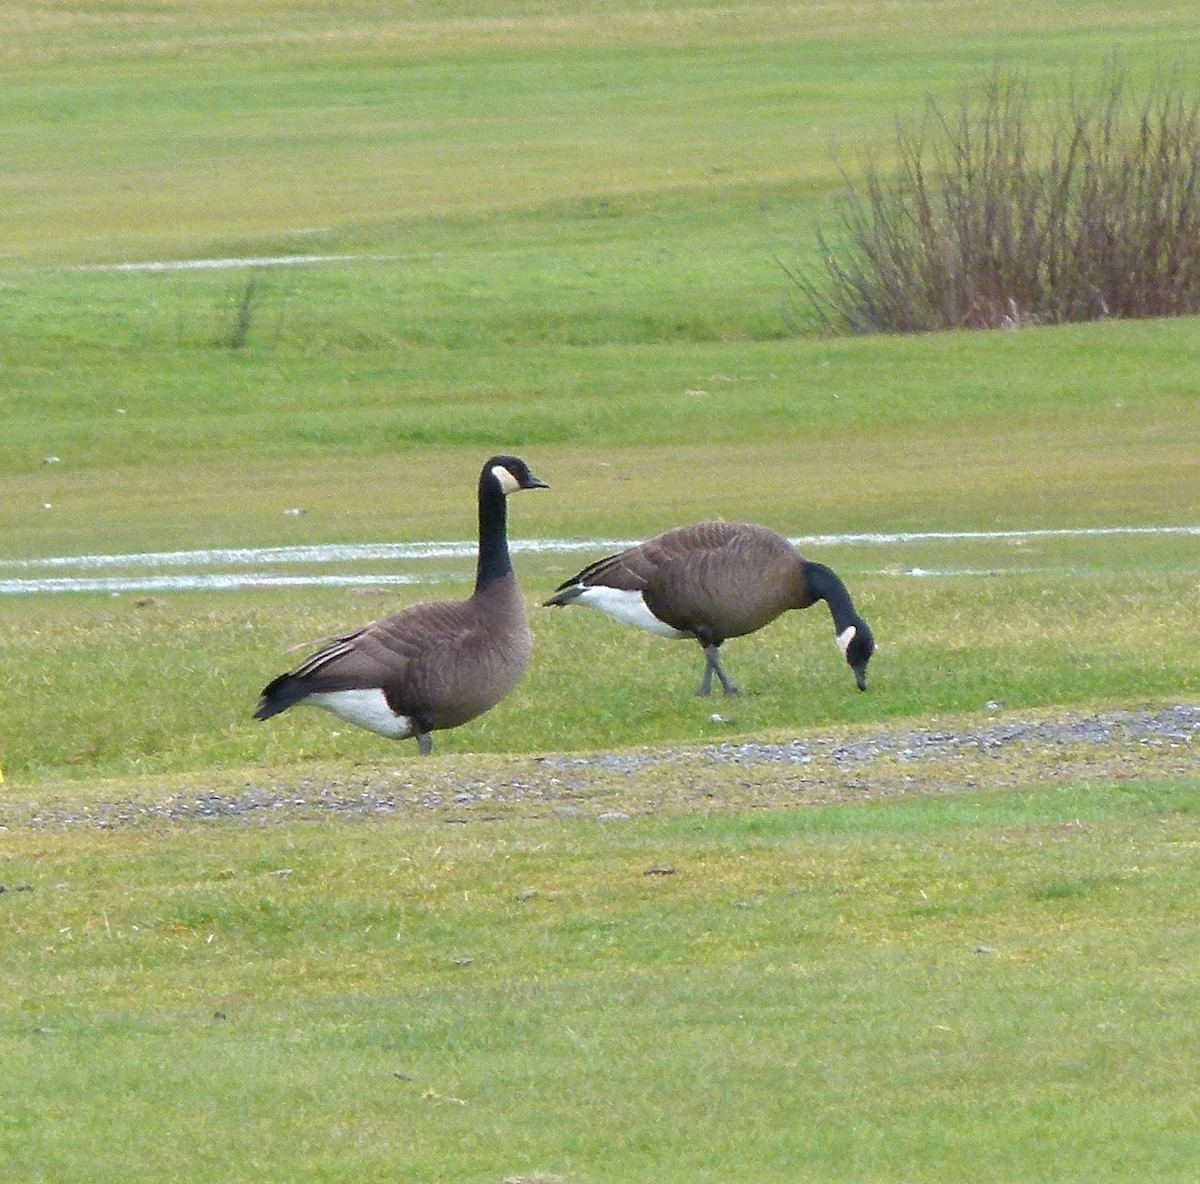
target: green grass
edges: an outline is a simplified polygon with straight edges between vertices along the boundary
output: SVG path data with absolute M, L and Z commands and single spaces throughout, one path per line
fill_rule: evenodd
M 1114 525 L 1178 520 L 1196 480 L 1183 440 L 1198 415 L 1188 386 L 1195 361 L 1192 325 L 1183 321 L 912 340 L 543 346 L 481 353 L 368 346 L 352 353 L 279 347 L 229 354 L 120 346 L 92 351 L 51 341 L 10 338 L 12 428 L 0 446 L 15 555 L 292 540 L 275 508 L 294 502 L 329 511 L 297 525 L 317 539 L 464 537 L 463 494 L 479 461 L 497 446 L 521 447 L 557 480 L 556 491 L 514 530 L 603 531 L 605 514 L 623 522 L 639 497 L 670 498 L 782 516 L 804 531 L 997 525 Z M 561 496 L 607 477 L 601 506 Z M 369 458 L 381 495 L 365 497 L 354 456 Z M 947 510 L 944 489 L 961 481 L 966 487 L 962 504 Z M 774 463 L 744 469 L 748 450 L 758 457 L 766 440 Z M 408 490 L 402 478 L 409 471 L 444 488 Z
M 974 795 L 802 812 L 668 816 L 652 822 L 519 819 L 448 827 L 443 822 L 12 834 L 3 871 L 6 920 L 0 1036 L 6 1062 L 23 1068 L 7 1079 L 0 1142 L 13 1178 L 164 1179 L 491 1181 L 537 1173 L 561 1180 L 1012 1180 L 1189 1180 L 1196 1157 L 1188 1001 L 1197 953 L 1187 902 L 1196 893 L 1197 798 L 1194 785 L 1165 784 Z
M 999 13 L 984 3 L 906 5 L 903 10 L 835 5 L 816 10 L 780 4 L 602 4 L 566 3 L 363 6 L 333 11 L 319 4 L 165 5 L 137 14 L 84 4 L 60 15 L 15 5 L 21 31 L 3 50 L 11 79 L 2 90 L 10 200 L 0 225 L 10 258 L 23 261 L 210 252 L 215 244 L 307 243 L 355 233 L 374 239 L 411 216 L 534 207 L 556 200 L 792 182 L 827 189 L 838 180 L 833 154 L 888 146 L 895 108 L 919 102 L 925 91 L 960 87 L 998 63 L 1018 62 L 1041 76 L 1058 77 L 1072 60 L 1086 70 L 1119 47 L 1139 70 L 1186 57 L 1196 32 L 1187 10 L 1174 4 L 1082 6 L 1065 18 L 1059 5 L 1025 2 Z M 46 170 L 46 160 L 71 159 L 71 170 Z
M 498 447 L 520 449 L 553 489 L 513 503 L 513 537 L 630 538 L 709 516 L 760 521 L 791 534 L 1195 524 L 1187 508 L 1200 503 L 1200 473 L 1195 466 L 1194 327 L 1189 321 L 1092 325 L 1065 330 L 831 341 L 757 339 L 749 327 L 727 340 L 573 344 L 546 327 L 537 343 L 505 341 L 492 323 L 475 349 L 348 332 L 389 307 L 402 273 L 356 266 L 268 279 L 266 319 L 276 282 L 294 285 L 279 332 L 236 352 L 214 346 L 219 318 L 201 332 L 174 304 L 238 292 L 245 277 L 25 276 L 6 304 L 21 331 L 6 339 L 8 425 L 1 447 L 6 553 L 13 558 L 219 546 L 470 538 L 474 517 L 470 494 L 480 459 Z M 732 714 L 739 732 L 976 711 L 989 700 L 1027 707 L 1152 700 L 1195 693 L 1195 559 L 1191 540 L 1132 537 L 817 548 L 847 581 L 882 642 L 870 697 L 851 695 L 819 608 L 729 647 L 730 662 L 751 695 Z M 21 599 L 0 628 L 7 677 L 3 761 L 10 780 L 174 772 L 357 756 L 391 760 L 396 746 L 299 712 L 264 728 L 246 719 L 259 687 L 294 656 L 285 651 L 416 599 L 463 593 L 469 563 L 433 567 L 450 582 L 384 596 L 262 590 L 203 597 Z M 692 701 L 697 655 L 580 612 L 534 613 L 538 657 L 525 685 L 495 713 L 439 741 L 439 751 L 527 751 L 710 738 L 709 706 Z M 588 555 L 517 559 L 530 600 L 541 598 Z M 914 567 L 945 574 L 914 581 Z M 486 315 L 509 315 L 497 299 Z
M 321 589 L 4 597 L 0 622 L 0 886 L 1 1177 L 30 1181 L 705 1181 L 1190 1181 L 1197 1158 L 1191 1035 L 1197 797 L 1190 751 L 1120 751 L 1092 775 L 1079 751 L 884 769 L 825 786 L 820 772 L 654 765 L 638 778 L 600 771 L 553 779 L 546 752 L 902 730 L 1019 711 L 1034 716 L 1196 699 L 1199 574 L 1193 537 L 1118 535 L 812 547 L 843 575 L 881 641 L 868 696 L 856 694 L 820 607 L 727 647 L 741 700 L 695 701 L 700 655 L 580 611 L 534 612 L 535 660 L 521 687 L 491 714 L 438 740 L 433 760 L 301 710 L 261 726 L 248 719 L 258 690 L 305 643 L 414 600 L 466 591 L 469 562 L 413 564 L 439 582 L 378 595 Z M 924 3 L 884 5 L 481 3 L 315 5 L 271 3 L 12 6 L 1 51 L 0 579 L 43 557 L 207 547 L 469 539 L 478 464 L 497 449 L 518 450 L 553 488 L 512 503 L 514 538 L 629 538 L 713 515 L 760 521 L 792 534 L 1191 525 L 1200 499 L 1195 323 L 1100 324 L 1063 330 L 833 341 L 793 335 L 806 323 L 776 257 L 804 266 L 840 188 L 838 164 L 891 149 L 895 117 L 1016 63 L 1040 85 L 1094 72 L 1117 50 L 1135 83 L 1177 60 L 1194 73 L 1195 14 L 1180 4 Z M 286 796 L 383 785 L 408 805 L 389 818 L 228 823 L 34 827 L 34 816 L 256 788 Z M 290 252 L 352 255 L 308 269 L 155 274 L 70 270 L 82 264 Z M 516 556 L 531 602 L 592 556 Z M 784 804 L 924 789 L 929 797 L 806 810 Z M 552 794 L 509 805 L 488 788 L 534 774 Z M 251 274 L 258 285 L 244 348 L 226 347 Z
M 1099 68 L 1117 45 L 1134 82 L 1161 67 L 1163 44 L 1186 45 L 1176 8 L 1114 5 L 1062 14 L 1048 5 L 907 5 L 903 15 L 835 6 L 812 13 L 771 5 L 596 8 L 585 5 L 341 10 L 335 22 L 319 6 L 161 6 L 135 19 L 100 6 L 26 14 L 0 118 L 12 134 L 10 265 L 0 278 L 3 558 L 317 542 L 458 539 L 472 531 L 470 492 L 480 459 L 498 448 L 522 451 L 554 489 L 514 507 L 515 537 L 633 538 L 706 516 L 758 520 L 792 534 L 1189 524 L 1199 495 L 1193 323 L 1092 324 L 1070 330 L 831 341 L 791 337 L 790 288 L 774 257 L 806 252 L 839 184 L 835 156 L 889 142 L 896 112 L 980 78 L 1007 55 L 1047 82 Z M 730 648 L 751 695 L 736 711 L 739 731 L 974 711 L 990 700 L 1031 707 L 1155 700 L 1194 692 L 1194 558 L 1186 540 L 1145 537 L 826 549 L 881 635 L 875 695 L 848 696 L 819 609 Z M 244 718 L 258 688 L 296 645 L 434 592 L 416 588 L 391 599 L 267 591 L 136 599 L 20 598 L 3 623 L 5 770 L 20 781 L 295 764 L 354 751 L 390 760 L 395 748 L 298 714 L 261 729 Z M 696 656 L 577 613 L 535 615 L 539 658 L 517 698 L 442 744 L 448 751 L 542 750 L 708 737 L 706 705 L 690 701 Z M 287 250 L 344 251 L 353 259 L 306 269 L 156 274 L 65 270 L 24 264 Z M 518 559 L 532 600 L 577 567 L 576 560 Z M 245 348 L 226 348 L 249 279 L 258 284 Z M 294 230 L 303 202 L 324 202 L 319 234 Z M 467 566 L 449 567 L 436 593 L 460 593 Z M 263 227 L 246 229 L 236 203 L 249 202 Z M 913 567 L 948 573 L 914 582 Z
M 471 726 L 437 736 L 436 752 L 536 753 L 709 740 L 979 712 L 991 701 L 1013 710 L 1079 707 L 1189 699 L 1200 691 L 1196 665 L 1195 563 L 1190 539 L 1159 549 L 1161 569 L 1131 581 L 1103 540 L 1093 543 L 1087 566 L 1061 571 L 1051 547 L 1029 570 L 982 575 L 914 577 L 885 569 L 898 550 L 846 550 L 829 556 L 850 582 L 883 647 L 871 666 L 871 692 L 860 696 L 836 650 L 828 615 L 822 607 L 783 618 L 758 636 L 727 644 L 726 667 L 747 693 L 736 701 L 694 699 L 703 664 L 699 648 L 632 631 L 587 610 L 534 610 L 535 656 L 528 676 L 508 700 Z M 153 597 L 64 596 L 22 600 L 0 630 L 6 668 L 5 771 L 10 780 L 31 781 L 295 766 L 340 759 L 408 763 L 416 752 L 354 729 L 317 710 L 298 711 L 264 725 L 249 719 L 261 685 L 297 658 L 288 648 L 376 616 L 390 605 L 429 597 L 424 589 L 368 596 L 310 590 L 157 596 Z M 559 573 L 534 567 L 525 581 L 548 593 Z M 1127 543 L 1116 550 L 1141 562 L 1145 554 Z M 466 587 L 437 585 L 436 595 L 464 594 Z

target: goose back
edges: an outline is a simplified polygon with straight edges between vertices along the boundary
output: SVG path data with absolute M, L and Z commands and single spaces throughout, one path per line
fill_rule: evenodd
M 802 561 L 786 539 L 765 527 L 716 521 L 696 524 L 668 531 L 637 546 L 597 561 L 563 584 L 557 592 L 600 587 L 640 594 L 652 616 L 679 633 L 703 636 L 715 644 L 756 631 L 789 609 L 809 605 Z M 566 603 L 553 597 L 548 603 Z

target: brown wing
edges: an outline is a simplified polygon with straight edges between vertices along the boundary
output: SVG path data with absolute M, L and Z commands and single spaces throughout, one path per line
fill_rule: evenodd
M 613 554 L 594 562 L 555 588 L 557 594 L 577 587 L 602 586 L 628 591 L 641 591 L 653 573 L 653 568 L 647 564 L 642 553 L 643 548 L 639 546 L 623 552 Z
M 417 605 L 331 641 L 296 667 L 291 676 L 302 681 L 308 693 L 381 687 L 392 709 L 400 714 L 419 716 L 439 728 L 457 726 L 494 706 L 515 686 L 529 661 L 530 641 L 524 604 L 514 578 L 495 580 L 482 593 L 460 602 L 434 602 Z
M 449 635 L 471 616 L 463 611 L 469 602 L 432 602 L 412 607 L 331 640 L 295 667 L 291 674 L 304 680 L 313 692 L 374 688 L 402 676 L 409 665 L 443 635 Z
M 672 627 L 717 641 L 755 631 L 785 611 L 805 603 L 801 560 L 784 536 L 758 525 L 712 521 L 674 529 L 633 547 L 595 562 L 564 583 L 546 604 L 566 604 L 583 588 L 599 586 L 640 593 L 654 616 Z
M 675 531 L 662 540 L 662 559 L 644 595 L 651 612 L 674 627 L 702 633 L 719 644 L 724 639 L 754 632 L 795 604 L 798 559 L 793 548 L 777 533 L 754 525 L 715 522 Z
M 729 523 L 713 522 L 676 529 L 657 536 L 643 543 L 595 561 L 558 586 L 556 593 L 579 587 L 607 587 L 624 591 L 644 591 L 661 571 L 677 562 L 686 561 L 692 552 L 721 546 Z

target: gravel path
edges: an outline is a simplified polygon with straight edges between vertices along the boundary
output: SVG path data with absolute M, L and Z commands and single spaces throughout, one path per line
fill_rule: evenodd
M 990 718 L 957 726 L 881 730 L 799 738 L 783 743 L 751 741 L 585 755 L 552 755 L 525 758 L 455 757 L 424 762 L 406 758 L 391 769 L 371 764 L 329 777 L 284 781 L 265 772 L 262 779 L 200 793 L 144 792 L 122 801 L 70 799 L 68 788 L 52 801 L 9 801 L 0 808 L 0 824 L 12 827 L 120 827 L 239 820 L 292 820 L 311 817 L 351 820 L 401 815 L 451 822 L 488 821 L 516 810 L 553 817 L 616 820 L 673 809 L 818 804 L 900 794 L 1059 781 L 1194 776 L 1200 771 L 1196 738 L 1200 728 L 1200 705 L 1178 705 L 1142 711 L 1026 717 L 1005 716 L 997 706 Z

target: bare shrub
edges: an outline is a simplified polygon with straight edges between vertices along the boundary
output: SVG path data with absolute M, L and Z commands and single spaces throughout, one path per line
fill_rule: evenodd
M 866 163 L 860 184 L 850 183 L 836 233 L 818 235 L 822 266 L 817 278 L 788 270 L 825 326 L 836 332 L 917 332 L 963 327 L 1011 327 L 1116 317 L 1133 318 L 1200 313 L 1200 106 L 1173 78 L 1155 87 L 1143 104 L 1130 112 L 1123 75 L 1114 67 L 1088 97 L 1072 86 L 1062 102 L 1039 121 L 1027 82 L 1022 77 L 993 78 L 974 101 L 966 99 L 952 118 L 930 98 L 917 128 L 897 127 L 897 171 L 887 175 L 872 161 Z

